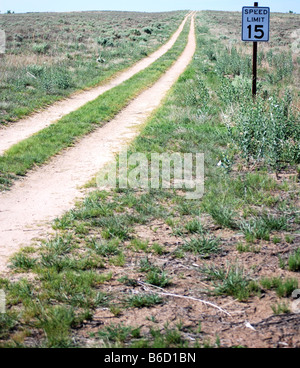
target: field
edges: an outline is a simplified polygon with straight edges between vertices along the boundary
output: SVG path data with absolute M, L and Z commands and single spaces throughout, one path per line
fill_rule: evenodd
M 272 14 L 271 43 L 259 45 L 259 75 L 258 96 L 253 100 L 251 93 L 251 45 L 240 42 L 240 13 L 197 12 L 196 21 L 197 49 L 193 60 L 169 92 L 160 108 L 152 113 L 139 135 L 129 146 L 129 154 L 145 152 L 150 159 L 151 153 L 205 153 L 205 192 L 202 198 L 190 200 L 185 197 L 189 189 L 146 189 L 140 188 L 101 190 L 96 186 L 96 178 L 87 184 L 85 198 L 53 222 L 53 235 L 24 248 L 11 259 L 10 275 L 0 280 L 0 285 L 7 293 L 7 314 L 0 316 L 0 345 L 7 347 L 65 347 L 206 348 L 210 347 L 291 348 L 300 346 L 299 323 L 299 303 L 292 298 L 294 291 L 300 288 L 299 182 L 300 178 L 300 96 L 299 71 L 300 55 L 299 14 Z M 186 43 L 186 28 L 169 58 L 168 68 Z M 8 176 L 10 167 L 21 162 L 12 149 L 9 161 L 5 161 Z
M 0 124 L 5 124 L 14 121 L 39 109 L 78 90 L 91 87 L 105 81 L 118 71 L 122 70 L 156 49 L 170 37 L 178 27 L 183 18 L 184 12 L 156 13 L 102 12 L 85 12 L 79 13 L 16 14 L 0 15 L 0 28 L 6 32 L 7 44 L 7 51 L 4 58 L 0 59 Z

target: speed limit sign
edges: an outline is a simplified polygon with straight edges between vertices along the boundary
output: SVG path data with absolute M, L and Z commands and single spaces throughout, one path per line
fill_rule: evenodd
M 270 7 L 243 7 L 242 15 L 243 13 L 242 22 L 242 41 L 257 42 L 269 42 L 270 14 Z
M 252 94 L 254 98 L 257 93 L 257 64 L 258 46 L 258 42 L 269 42 L 270 22 L 270 7 L 259 7 L 258 2 L 254 2 L 254 7 L 247 6 L 243 7 L 242 12 L 242 41 L 253 42 L 253 58 L 252 89 Z

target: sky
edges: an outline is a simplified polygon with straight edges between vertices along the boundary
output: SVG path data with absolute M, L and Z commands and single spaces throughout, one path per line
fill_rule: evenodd
M 0 9 L 1 13 L 5 13 L 9 10 L 19 13 L 32 12 L 55 12 L 76 11 L 99 10 L 143 11 L 148 12 L 179 10 L 212 10 L 235 11 L 241 11 L 243 6 L 252 6 L 255 1 L 249 0 L 152 0 L 148 1 L 142 0 L 0 0 Z M 258 6 L 269 6 L 273 12 L 288 12 L 291 10 L 300 14 L 300 0 L 260 0 Z

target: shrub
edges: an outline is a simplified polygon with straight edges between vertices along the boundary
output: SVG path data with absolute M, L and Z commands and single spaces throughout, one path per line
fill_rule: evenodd
M 256 102 L 249 100 L 241 104 L 235 117 L 235 127 L 229 127 L 229 132 L 234 142 L 241 151 L 244 158 L 258 162 L 263 162 L 278 170 L 283 163 L 300 163 L 300 126 L 299 122 L 300 114 L 292 110 L 292 98 L 290 92 L 286 91 L 284 98 L 280 99 L 275 96 L 266 101 L 258 97 Z
M 39 54 L 46 54 L 50 48 L 50 45 L 46 43 L 42 43 L 40 44 L 34 44 L 32 47 L 34 53 Z
M 109 38 L 104 38 L 100 37 L 99 39 L 98 37 L 97 43 L 102 46 L 105 47 L 114 47 L 114 42 Z
M 147 34 L 152 34 L 152 29 L 148 28 L 144 28 L 143 31 Z
M 238 75 L 249 77 L 251 76 L 251 67 L 252 63 L 251 61 L 251 57 L 247 55 L 242 57 L 237 51 L 235 47 L 230 48 L 232 49 L 227 49 L 217 54 L 216 71 L 220 76 L 229 75 L 237 76 Z
M 41 82 L 42 88 L 46 90 L 49 93 L 57 93 L 57 90 L 65 90 L 71 87 L 72 85 L 72 81 L 71 77 L 69 73 L 66 69 L 60 68 L 51 68 L 53 69 L 48 69 L 44 71 L 41 77 Z

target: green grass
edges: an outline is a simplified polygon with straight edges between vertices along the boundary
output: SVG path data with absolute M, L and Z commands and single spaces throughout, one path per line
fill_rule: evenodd
M 276 315 L 287 314 L 291 313 L 289 306 L 285 303 L 278 303 L 276 304 L 271 306 L 271 308 L 274 314 Z
M 213 237 L 208 237 L 202 236 L 202 237 L 191 239 L 192 240 L 186 242 L 181 248 L 184 251 L 191 252 L 197 255 L 199 255 L 203 258 L 209 258 L 212 254 L 216 254 L 220 252 L 219 241 L 220 240 Z
M 126 300 L 126 304 L 130 307 L 139 308 L 149 308 L 156 305 L 160 304 L 164 301 L 163 300 L 159 295 L 153 294 L 139 294 L 128 297 Z
M 201 234 L 201 235 L 205 233 L 205 231 L 201 222 L 199 219 L 195 219 L 189 222 L 185 225 L 185 228 L 189 233 L 194 234 Z
M 293 272 L 299 272 L 300 270 L 300 249 L 297 249 L 293 254 L 289 256 L 288 261 L 288 269 Z
M 140 335 L 140 330 L 139 328 L 135 328 L 129 327 L 122 325 L 110 325 L 112 326 L 107 326 L 105 330 L 102 330 L 98 332 L 99 337 L 103 338 L 104 339 L 108 341 L 106 342 L 120 343 L 122 344 L 131 337 L 139 337 Z
M 295 290 L 298 289 L 298 283 L 297 279 L 288 278 L 284 280 L 278 277 L 275 277 L 271 278 L 264 278 L 260 280 L 260 285 L 261 283 L 262 287 L 268 290 L 275 290 L 278 296 L 282 298 L 283 297 L 287 298 L 290 297 Z
M 213 281 L 215 287 L 213 291 L 215 295 L 223 295 L 232 296 L 241 301 L 247 301 L 252 294 L 258 291 L 258 287 L 256 283 L 249 278 L 245 273 L 243 269 L 237 265 L 228 265 L 227 268 L 214 267 L 210 267 L 202 268 L 201 271 L 206 277 L 207 281 Z
M 75 315 L 73 309 L 65 307 L 56 306 L 46 310 L 42 310 L 38 317 L 37 327 L 41 328 L 44 332 L 47 338 L 47 348 L 69 348 L 74 346 L 70 338 L 70 331 L 72 326 L 74 326 L 75 319 Z
M 148 272 L 146 279 L 146 282 L 150 284 L 158 287 L 163 288 L 170 285 L 171 283 L 171 279 L 166 272 L 155 269 Z
M 4 156 L 0 157 L 0 176 L 2 188 L 7 188 L 7 184 L 11 183 L 11 179 L 16 176 L 24 176 L 33 166 L 43 164 L 52 156 L 56 154 L 65 148 L 73 145 L 77 139 L 89 133 L 110 120 L 135 97 L 139 94 L 146 88 L 152 85 L 175 61 L 184 49 L 186 43 L 189 27 L 189 21 L 172 49 L 147 68 L 134 76 L 120 85 L 105 93 L 93 101 L 88 103 L 78 110 L 69 114 L 61 119 L 56 123 L 44 129 L 33 136 L 17 144 L 5 152 Z

